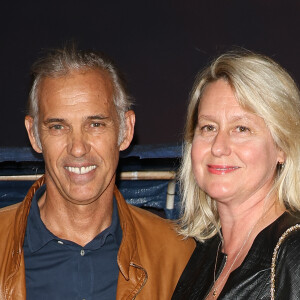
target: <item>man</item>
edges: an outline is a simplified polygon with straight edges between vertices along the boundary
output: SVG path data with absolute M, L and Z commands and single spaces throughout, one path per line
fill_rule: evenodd
M 183 241 L 173 230 L 171 223 L 138 208 L 127 204 L 115 186 L 116 170 L 120 152 L 128 147 L 133 137 L 135 117 L 117 71 L 110 61 L 98 53 L 77 51 L 74 47 L 53 51 L 33 65 L 33 82 L 29 98 L 29 114 L 25 119 L 25 124 L 33 150 L 43 154 L 45 165 L 45 175 L 33 185 L 22 203 L 0 210 L 0 299 L 97 299 L 170 299 L 177 282 L 194 248 L 194 242 L 190 240 Z

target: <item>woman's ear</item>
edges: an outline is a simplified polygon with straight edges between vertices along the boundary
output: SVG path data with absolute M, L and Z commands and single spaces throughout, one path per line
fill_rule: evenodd
M 284 151 L 280 149 L 279 148 L 278 153 L 277 162 L 281 165 L 285 163 L 286 159 L 286 155 Z

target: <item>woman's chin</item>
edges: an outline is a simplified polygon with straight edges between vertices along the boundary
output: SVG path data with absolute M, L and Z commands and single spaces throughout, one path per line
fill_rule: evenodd
M 213 199 L 221 202 L 226 201 L 226 199 L 230 199 L 234 197 L 235 192 L 234 190 L 227 187 L 228 186 L 217 185 L 206 189 L 205 188 L 205 192 Z

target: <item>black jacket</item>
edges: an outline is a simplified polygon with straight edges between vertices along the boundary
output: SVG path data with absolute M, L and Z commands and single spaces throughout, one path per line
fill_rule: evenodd
M 229 300 L 242 299 L 271 299 L 271 263 L 274 249 L 279 239 L 286 230 L 296 224 L 300 223 L 300 218 L 293 216 L 286 212 L 275 221 L 259 233 L 255 239 L 252 246 L 242 264 L 231 273 L 218 299 L 225 299 Z M 216 254 L 220 240 L 220 236 L 216 235 L 204 243 L 198 243 L 196 248 L 178 283 L 172 298 L 172 300 L 185 300 L 205 299 L 213 285 Z M 297 228 L 290 233 L 280 246 L 276 260 L 275 299 L 293 300 L 300 299 L 300 230 Z M 226 255 L 220 252 L 218 258 L 216 272 L 218 278 L 226 259 Z

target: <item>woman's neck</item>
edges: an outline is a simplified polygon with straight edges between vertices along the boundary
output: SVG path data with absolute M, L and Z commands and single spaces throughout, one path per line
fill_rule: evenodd
M 270 198 L 258 201 L 250 206 L 243 205 L 236 207 L 232 207 L 221 204 L 218 205 L 218 209 L 219 213 L 223 239 L 222 251 L 229 255 L 235 255 L 239 252 L 241 247 L 248 248 L 248 251 L 258 233 L 262 231 L 266 227 L 277 219 L 285 210 L 275 198 Z

